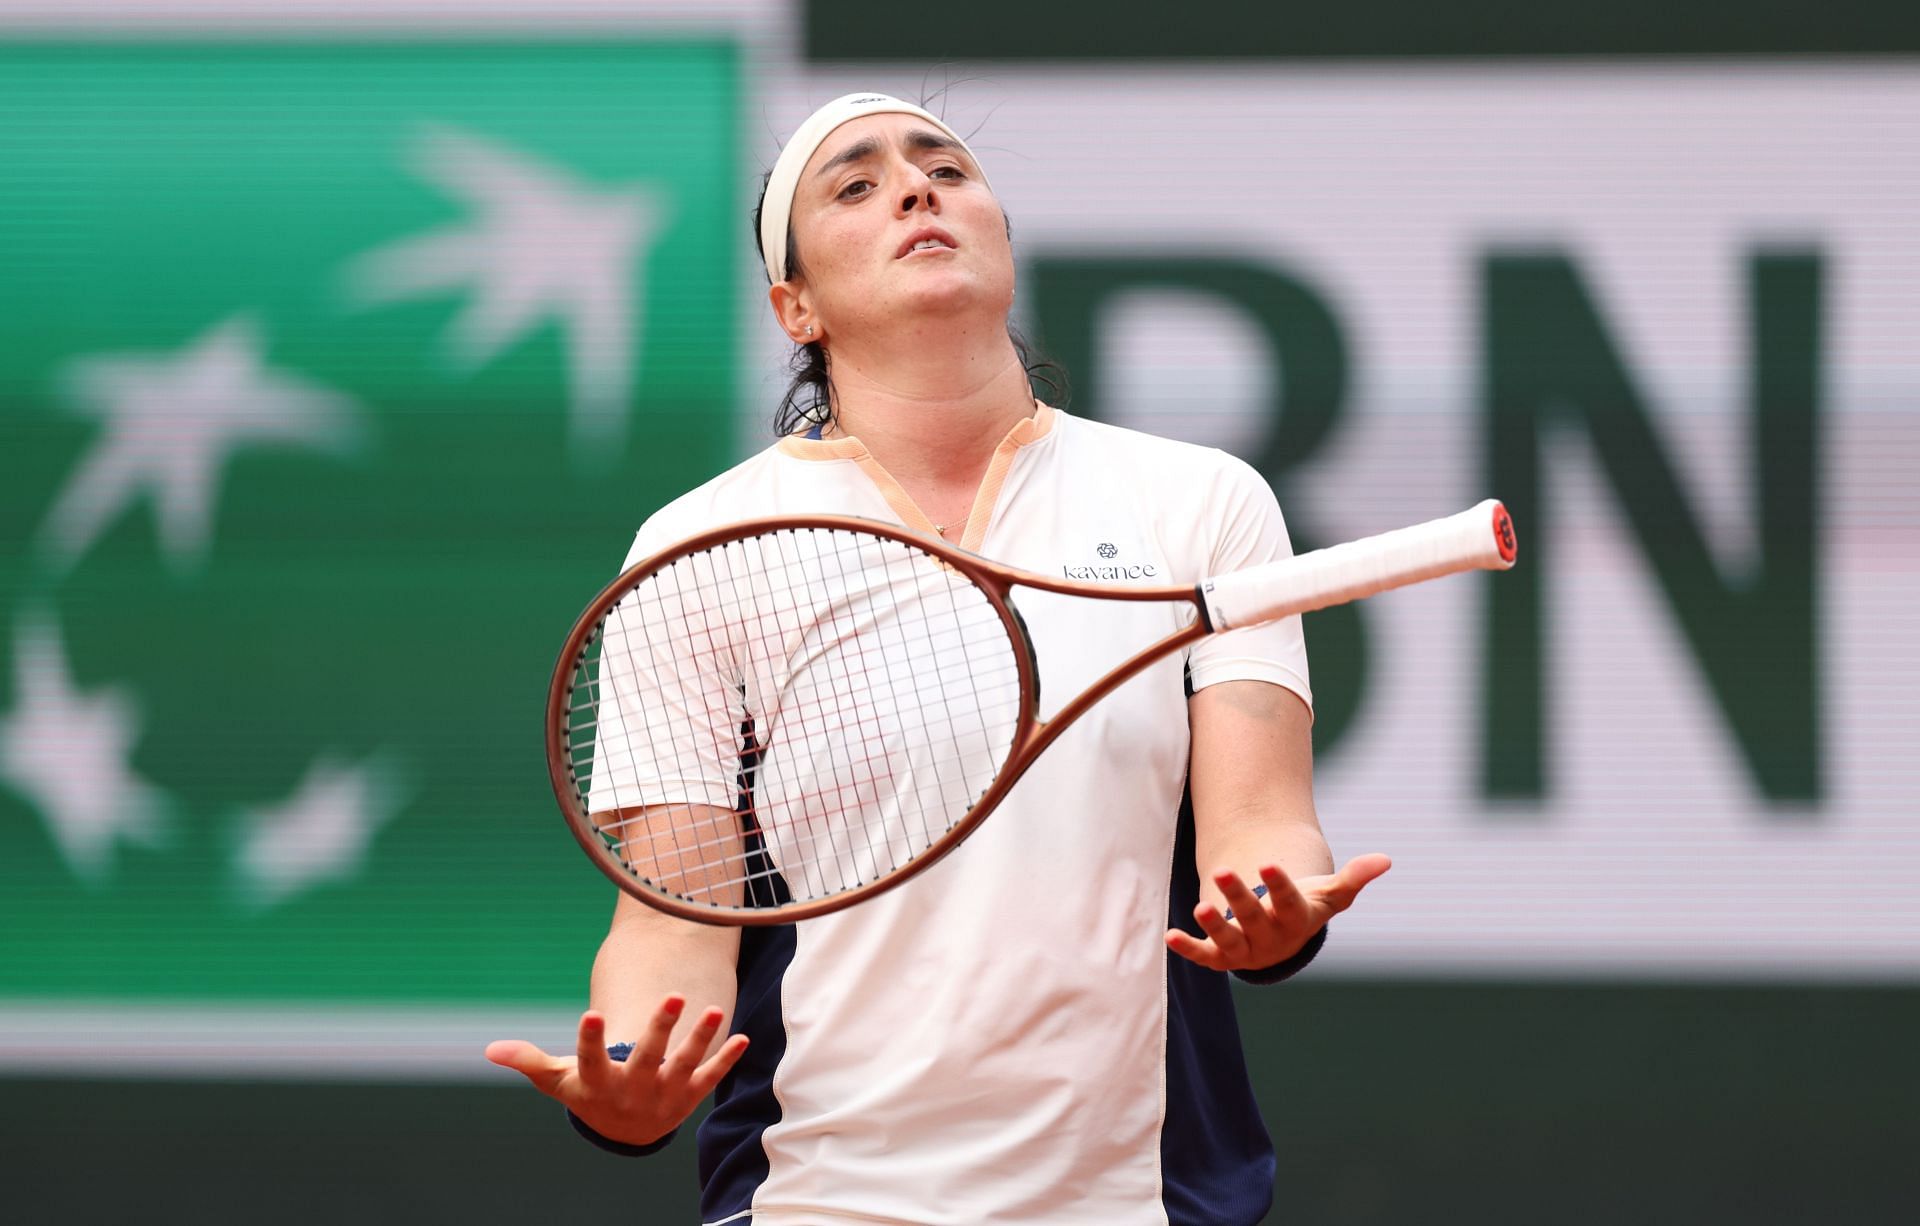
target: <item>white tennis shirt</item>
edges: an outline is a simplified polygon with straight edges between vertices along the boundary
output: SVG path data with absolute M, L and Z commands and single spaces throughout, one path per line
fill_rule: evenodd
M 1185 689 L 1245 678 L 1282 685 L 1311 702 L 1301 624 L 1295 619 L 1211 637 L 1135 676 L 1064 733 L 963 846 L 905 886 L 833 915 L 778 929 L 746 930 L 734 1027 L 754 1039 L 700 1131 L 704 1219 L 773 1226 L 1017 1223 L 1160 1224 L 1258 1222 L 1271 1195 L 1273 1156 L 1247 1087 L 1225 977 L 1174 959 L 1161 940 L 1171 913 L 1184 920 L 1198 889 L 1184 802 L 1189 743 Z M 959 544 L 1020 570 L 1121 584 L 1179 584 L 1291 554 L 1282 515 L 1264 479 L 1229 454 L 1092 422 L 1041 405 L 999 444 Z M 857 440 L 790 437 L 662 508 L 640 530 L 626 564 L 715 525 L 774 514 L 846 513 L 932 531 L 930 522 Z M 1134 651 L 1186 623 L 1190 607 L 1085 600 L 1015 589 L 1038 658 L 1043 719 Z

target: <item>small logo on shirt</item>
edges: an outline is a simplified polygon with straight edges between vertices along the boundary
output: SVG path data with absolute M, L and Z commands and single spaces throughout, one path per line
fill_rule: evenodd
M 1156 566 L 1150 563 L 1106 565 L 1063 565 L 1061 569 L 1064 578 L 1075 580 L 1116 580 L 1154 578 L 1158 574 Z M 1101 559 L 1111 561 L 1118 557 L 1119 549 L 1113 542 L 1100 542 L 1094 550 Z
M 1133 564 L 1129 565 L 1089 566 L 1062 565 L 1063 578 L 1077 580 L 1110 580 L 1152 578 L 1157 576 L 1157 568 L 1151 564 Z

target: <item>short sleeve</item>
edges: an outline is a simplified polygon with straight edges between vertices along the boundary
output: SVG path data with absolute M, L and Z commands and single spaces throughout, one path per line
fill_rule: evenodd
M 588 700 L 595 704 L 594 748 L 587 804 L 590 813 L 647 805 L 690 803 L 732 808 L 737 800 L 740 726 L 745 713 L 738 669 L 725 635 L 711 632 L 715 619 L 706 608 L 714 587 L 703 580 L 699 556 L 666 567 L 608 613 Z M 668 544 L 651 520 L 637 536 L 623 570 Z
M 1294 556 L 1279 504 L 1267 482 L 1249 464 L 1221 452 L 1224 464 L 1218 480 L 1211 482 L 1201 511 L 1203 539 L 1211 543 L 1205 565 L 1208 575 L 1222 574 Z M 1191 649 L 1188 658 L 1189 681 L 1193 690 L 1230 680 L 1258 680 L 1280 685 L 1296 693 L 1312 710 L 1312 698 L 1301 618 L 1297 614 L 1269 624 L 1235 629 L 1203 639 Z

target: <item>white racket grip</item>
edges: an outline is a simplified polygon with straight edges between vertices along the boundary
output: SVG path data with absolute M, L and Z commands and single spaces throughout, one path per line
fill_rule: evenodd
M 1516 541 L 1510 516 L 1498 500 L 1488 499 L 1458 514 L 1352 541 L 1291 558 L 1203 580 L 1198 586 L 1211 629 L 1218 631 L 1258 624 L 1370 596 L 1381 591 L 1472 569 L 1504 570 L 1514 565 Z

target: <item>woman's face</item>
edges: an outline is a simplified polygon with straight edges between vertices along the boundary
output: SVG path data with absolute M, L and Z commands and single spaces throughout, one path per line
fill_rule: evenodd
M 870 326 L 920 313 L 953 317 L 991 310 L 1003 322 L 1012 302 L 1015 274 L 1004 214 L 966 150 L 917 116 L 884 113 L 852 121 L 836 129 L 810 158 L 797 186 L 790 224 L 800 255 L 800 274 L 792 282 L 831 347 L 837 331 L 843 339 Z

